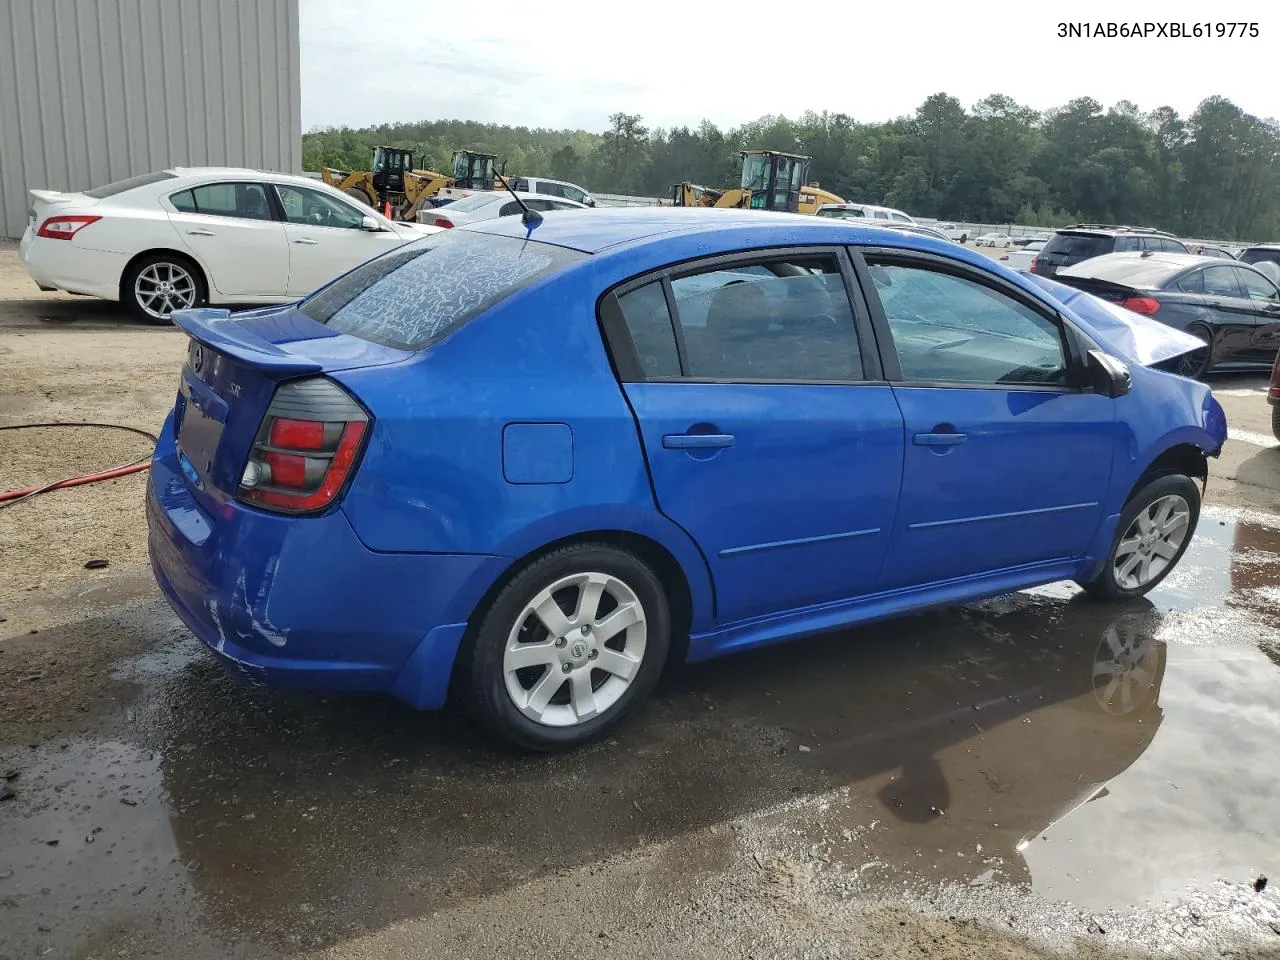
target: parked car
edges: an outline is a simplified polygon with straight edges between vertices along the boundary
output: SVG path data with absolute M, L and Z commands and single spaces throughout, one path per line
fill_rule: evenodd
M 1185 245 L 1187 252 L 1195 255 L 1215 257 L 1215 258 L 1232 260 L 1237 259 L 1233 253 L 1227 249 L 1223 247 L 1211 244 L 1201 243 L 1186 243 Z
M 963 244 L 968 240 L 969 232 L 966 228 L 950 222 L 939 222 L 932 225 L 933 227 L 941 232 L 949 239 Z
M 1021 271 L 1030 269 L 1032 263 L 1047 243 L 1047 239 L 1030 241 L 1017 250 L 1013 251 L 1001 260 L 1011 269 Z
M 151 467 L 147 505 L 151 563 L 162 592 L 192 631 L 232 667 L 257 681 L 313 689 L 387 690 L 418 708 L 439 707 L 451 689 L 489 729 L 529 749 L 560 749 L 603 734 L 647 696 L 668 659 L 696 660 L 905 612 L 1074 578 L 1099 598 L 1131 598 L 1148 592 L 1174 568 L 1197 528 L 1200 479 L 1226 439 L 1226 417 L 1206 386 L 1155 368 L 1200 341 L 1052 281 L 1013 273 L 978 253 L 914 235 L 757 211 L 641 208 L 547 217 L 533 227 L 508 216 L 441 232 L 359 267 L 295 305 L 235 315 L 216 309 L 180 311 L 175 320 L 191 338 L 175 407 L 163 426 Z
M 861 226 L 892 230 L 930 237 L 947 242 L 955 242 L 943 232 L 931 226 L 917 223 L 906 223 L 898 221 L 888 221 L 865 218 L 839 218 L 849 222 Z
M 868 219 L 910 223 L 915 223 L 914 219 L 904 212 L 893 208 L 861 203 L 829 203 L 820 205 L 816 212 L 816 216 L 843 219 Z
M 171 168 L 76 193 L 32 189 L 28 226 L 19 244 L 20 259 L 38 287 L 122 301 L 138 319 L 152 323 L 168 323 L 172 311 L 210 303 L 267 303 L 295 301 L 370 258 L 436 231 L 418 224 L 393 222 L 322 183 L 303 177 L 228 168 Z
M 1199 378 L 1213 368 L 1271 366 L 1280 350 L 1280 288 L 1257 268 L 1236 262 L 1226 263 L 1217 258 L 1172 253 L 1152 254 L 1120 253 L 1093 258 L 1057 272 L 1057 279 L 1200 338 L 1208 347 L 1181 357 L 1175 369 L 1184 376 Z
M 1033 243 L 1044 243 L 1049 239 L 1047 235 L 1039 234 L 1023 235 L 1012 238 L 1012 245 L 1020 247 L 1025 247 Z
M 1042 276 L 1053 277 L 1063 268 L 1079 263 L 1087 259 L 1116 252 L 1187 253 L 1185 245 L 1172 235 L 1154 229 L 1137 227 L 1084 224 L 1058 230 L 1037 256 L 1029 269 Z
M 596 202 L 589 192 L 575 184 L 565 181 L 534 177 L 512 177 L 506 179 L 514 191 L 547 195 L 569 200 L 590 207 L 596 206 Z
M 1250 264 L 1258 264 L 1268 262 L 1280 264 L 1280 244 L 1266 243 L 1250 246 L 1240 252 L 1238 259 L 1242 262 Z
M 521 206 L 508 190 L 476 193 L 451 203 L 445 207 L 418 210 L 419 223 L 446 228 L 522 213 Z M 587 209 L 584 204 L 568 200 L 517 192 L 517 196 L 531 209 L 541 211 L 571 209 Z
M 1012 239 L 1009 235 L 1000 233 L 990 232 L 976 238 L 975 242 L 975 246 L 988 246 L 994 248 L 1006 248 L 1010 247 L 1012 243 Z

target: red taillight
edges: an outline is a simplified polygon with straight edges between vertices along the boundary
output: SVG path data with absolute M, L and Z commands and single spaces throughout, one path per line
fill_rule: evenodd
M 1158 300 L 1147 297 L 1131 297 L 1118 301 L 1119 305 L 1133 312 L 1146 316 L 1151 316 L 1157 313 L 1162 305 Z
M 435 225 L 444 228 L 451 228 L 455 225 L 451 221 L 440 217 L 436 218 Z
M 1033 257 L 1029 265 L 1028 270 L 1031 273 L 1037 273 L 1038 261 L 1038 257 Z
M 37 231 L 37 236 L 50 239 L 70 240 L 83 228 L 102 219 L 100 216 L 67 215 L 51 217 L 44 220 Z
M 240 499 L 261 506 L 291 513 L 304 513 L 322 510 L 334 501 L 353 472 L 367 432 L 368 417 L 361 406 L 337 384 L 322 377 L 288 383 L 277 389 L 241 479 Z
M 1272 399 L 1280 399 L 1280 356 L 1273 365 L 1273 369 L 1271 374 L 1268 395 Z

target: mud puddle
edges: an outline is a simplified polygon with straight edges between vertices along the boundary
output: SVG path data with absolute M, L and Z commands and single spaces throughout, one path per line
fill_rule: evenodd
M 284 696 L 247 686 L 224 675 L 191 641 L 174 640 L 174 620 L 157 604 L 126 614 L 143 656 L 117 664 L 112 675 L 141 691 L 109 733 L 0 748 L 0 771 L 15 770 L 15 797 L 0 806 L 0 957 L 182 950 L 188 956 L 273 956 L 333 944 L 603 861 L 665 844 L 664 872 L 672 892 L 689 878 L 784 860 L 802 866 L 824 898 L 866 901 L 896 897 L 1040 935 L 1090 930 L 1160 950 L 1236 937 L 1265 946 L 1280 934 L 1280 823 L 1280 519 L 1208 510 L 1195 543 L 1176 574 L 1144 602 L 1111 607 L 1086 601 L 1066 584 L 726 659 L 686 670 L 613 739 L 563 757 L 514 757 L 451 715 L 417 714 L 380 698 Z M 1252 885 L 1262 875 L 1276 881 L 1259 894 Z

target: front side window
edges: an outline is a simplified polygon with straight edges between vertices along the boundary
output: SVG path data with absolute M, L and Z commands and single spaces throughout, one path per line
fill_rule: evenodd
M 1248 298 L 1255 301 L 1271 301 L 1277 299 L 1278 294 L 1277 289 L 1268 279 L 1251 270 L 1247 270 L 1237 267 L 1232 267 Z
M 294 224 L 349 229 L 361 229 L 365 214 L 344 202 L 323 192 L 295 186 L 277 184 L 275 188 L 287 221 Z
M 262 184 L 226 182 L 202 185 L 170 196 L 170 201 L 179 211 L 204 215 L 257 220 L 271 220 L 272 216 L 265 188 Z
M 832 255 L 742 263 L 685 275 L 671 281 L 679 329 L 684 342 L 686 376 L 697 379 L 833 381 L 858 381 L 863 375 L 852 310 L 836 260 Z
M 571 185 L 564 185 L 562 188 L 562 195 L 567 199 L 580 203 L 586 203 L 586 193 L 582 190 Z
M 1202 271 L 1203 277 L 1204 292 L 1209 295 L 1236 298 L 1240 298 L 1242 294 L 1233 269 L 1228 266 L 1212 266 Z
M 971 279 L 925 266 L 887 262 L 870 264 L 870 273 L 896 345 L 904 380 L 1000 386 L 1066 386 L 1067 362 L 1060 330 L 1055 322 L 1007 295 Z

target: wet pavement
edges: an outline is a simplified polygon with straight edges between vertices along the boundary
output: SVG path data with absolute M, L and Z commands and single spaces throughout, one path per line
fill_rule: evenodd
M 724 659 L 673 672 L 652 704 L 605 742 L 555 758 L 513 755 L 452 715 L 418 714 L 381 698 L 287 696 L 250 687 L 224 674 L 154 597 L 95 609 L 91 618 L 47 631 L 50 645 L 96 630 L 129 637 L 135 654 L 103 669 L 103 682 L 124 693 L 94 706 L 78 732 L 0 747 L 0 772 L 14 772 L 14 798 L 0 804 L 0 957 L 177 955 L 266 957 L 342 947 L 423 917 L 554 880 L 634 852 L 663 850 L 661 874 L 674 892 L 686 881 L 779 860 L 806 865 L 810 892 L 832 904 L 905 899 L 925 910 L 965 916 L 1052 942 L 1086 934 L 1161 951 L 1236 947 L 1261 956 L 1280 941 L 1280 518 L 1207 507 L 1195 542 L 1177 572 L 1145 601 L 1117 606 L 1092 603 L 1065 584 Z

